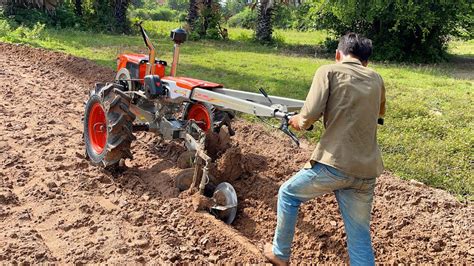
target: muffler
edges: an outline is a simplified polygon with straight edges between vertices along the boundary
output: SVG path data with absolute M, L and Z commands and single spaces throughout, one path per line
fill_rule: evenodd
M 179 28 L 172 31 L 171 32 L 170 36 L 174 43 L 173 61 L 172 63 L 170 75 L 172 76 L 176 76 L 176 71 L 179 60 L 179 53 L 180 45 L 186 41 L 187 37 L 186 31 L 183 29 Z

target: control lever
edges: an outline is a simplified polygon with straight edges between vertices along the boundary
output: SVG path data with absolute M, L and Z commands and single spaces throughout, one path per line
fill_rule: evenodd
M 270 98 L 267 93 L 263 88 L 259 88 L 259 92 L 268 100 L 270 104 L 273 104 L 272 100 Z
M 288 112 L 282 119 L 282 121 L 280 126 L 279 129 L 291 138 L 297 145 L 299 147 L 300 144 L 299 141 L 298 137 L 290 130 L 289 125 L 289 120 L 292 119 L 290 118 L 298 113 L 294 112 Z M 312 125 L 307 129 L 305 130 L 310 131 L 314 129 L 314 126 Z
M 288 113 L 281 119 L 281 123 L 279 129 L 284 133 L 287 135 L 295 142 L 298 147 L 300 146 L 300 143 L 298 138 L 289 128 L 289 119 L 296 113 Z

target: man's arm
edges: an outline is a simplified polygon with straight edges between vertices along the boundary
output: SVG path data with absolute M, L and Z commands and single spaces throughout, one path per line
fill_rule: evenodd
M 315 75 L 310 89 L 303 107 L 298 115 L 293 117 L 290 121 L 290 125 L 292 125 L 295 129 L 299 130 L 308 128 L 316 121 L 321 117 L 326 107 L 326 103 L 329 95 L 329 81 L 328 72 L 326 67 L 322 67 L 317 70 Z

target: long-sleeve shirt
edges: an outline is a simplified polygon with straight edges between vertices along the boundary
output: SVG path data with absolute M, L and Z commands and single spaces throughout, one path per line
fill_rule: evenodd
M 364 67 L 358 59 L 348 58 L 339 63 L 322 66 L 316 72 L 304 105 L 301 110 L 299 123 L 301 128 L 305 129 L 323 116 L 325 129 L 311 157 L 310 164 L 317 162 L 331 166 L 348 175 L 360 178 L 373 178 L 379 176 L 383 170 L 383 162 L 376 138 L 377 128 L 377 120 L 385 114 L 385 90 L 383 81 L 380 75 L 368 67 Z

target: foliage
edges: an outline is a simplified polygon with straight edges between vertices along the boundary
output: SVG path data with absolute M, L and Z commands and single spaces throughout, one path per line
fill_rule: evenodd
M 238 14 L 242 12 L 246 9 L 247 5 L 247 1 L 245 0 L 227 0 L 223 6 L 222 11 L 225 17 L 228 18 L 229 18 Z
M 55 7 L 53 11 L 22 4 L 20 4 L 25 1 L 9 0 L 5 11 L 6 15 L 17 23 L 30 27 L 38 23 L 44 24 L 49 27 L 62 28 L 73 28 L 85 30 L 106 31 L 120 33 L 128 32 L 129 28 L 128 20 L 126 15 L 126 11 L 128 4 L 128 0 L 79 0 L 75 1 L 71 0 L 61 1 Z M 80 11 L 76 10 L 79 3 Z
M 274 28 L 287 29 L 293 28 L 293 23 L 295 20 L 295 11 L 297 10 L 295 7 L 280 3 L 279 3 L 275 5 L 273 23 Z
M 326 28 L 332 30 L 334 34 L 341 35 L 349 31 L 354 31 L 365 35 L 373 40 L 375 48 L 375 59 L 386 60 L 424 62 L 443 61 L 446 57 L 446 48 L 450 36 L 458 34 L 461 29 L 468 29 L 472 30 L 473 4 L 466 0 L 452 1 L 433 1 L 429 0 L 417 1 L 412 0 L 404 1 L 383 1 L 379 2 L 352 0 L 348 1 L 336 0 L 327 1 L 323 0 L 315 0 L 311 4 L 308 20 L 319 23 L 313 26 L 320 28 Z
M 189 5 L 189 1 L 187 0 L 167 0 L 167 6 L 171 9 L 182 12 L 186 12 L 188 9 Z
M 194 1 L 190 1 L 190 9 L 187 19 L 188 26 L 188 30 L 190 33 L 190 40 L 205 39 L 220 39 L 225 38 L 223 30 L 220 25 L 223 19 L 220 4 L 212 0 L 196 0 Z M 193 5 L 193 10 L 191 7 Z
M 131 19 L 135 18 L 141 20 L 163 21 L 173 21 L 178 19 L 178 12 L 174 10 L 170 9 L 166 7 L 162 7 L 158 6 L 153 9 L 142 8 L 132 9 L 129 14 Z
M 42 24 L 38 22 L 36 24 L 29 27 L 20 25 L 13 21 L 9 21 L 6 19 L 0 17 L 0 38 L 5 41 L 12 42 L 28 42 L 34 40 L 38 40 L 43 39 L 43 33 L 45 28 L 45 24 Z
M 230 27 L 240 27 L 248 29 L 254 29 L 256 25 L 257 13 L 253 10 L 247 7 L 243 10 L 237 14 L 231 17 L 227 22 Z
M 54 13 L 45 12 L 41 10 L 33 8 L 17 7 L 11 7 L 9 10 L 8 15 L 17 23 L 28 27 L 32 27 L 38 23 L 58 28 L 79 27 L 80 21 L 75 15 L 70 5 L 66 4 L 57 7 Z

